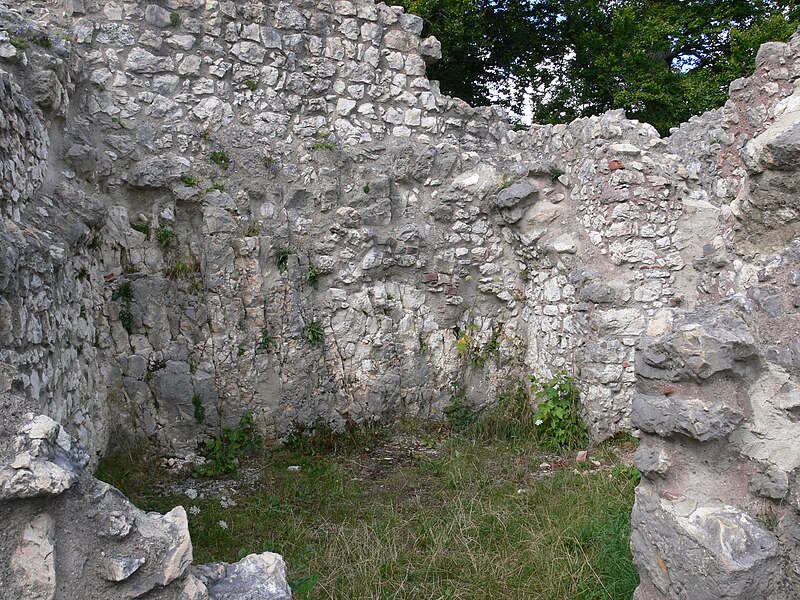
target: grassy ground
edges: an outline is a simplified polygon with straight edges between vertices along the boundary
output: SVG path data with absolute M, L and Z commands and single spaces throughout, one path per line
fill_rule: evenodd
M 197 562 L 234 561 L 250 552 L 273 551 L 284 554 L 296 598 L 375 599 L 473 599 L 618 600 L 630 598 L 638 581 L 628 547 L 635 472 L 624 464 L 633 449 L 630 440 L 599 447 L 585 464 L 568 457 L 542 453 L 533 442 L 493 442 L 440 429 L 417 427 L 358 439 L 340 449 L 335 442 L 320 445 L 297 440 L 288 448 L 268 452 L 243 464 L 236 475 L 225 480 L 170 475 L 146 459 L 143 450 L 113 453 L 101 466 L 97 475 L 122 489 L 141 509 L 165 511 L 180 503 L 187 509 Z

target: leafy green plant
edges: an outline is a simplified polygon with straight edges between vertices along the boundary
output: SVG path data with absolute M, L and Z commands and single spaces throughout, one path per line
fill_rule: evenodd
M 548 175 L 551 182 L 554 182 L 566 172 L 564 170 L 554 165 L 550 169 Z
M 274 252 L 274 256 L 275 262 L 279 272 L 286 272 L 288 268 L 288 258 L 293 254 L 295 254 L 295 250 L 293 248 L 286 246 L 279 246 Z
M 119 319 L 122 326 L 128 334 L 132 334 L 132 315 L 129 309 L 127 307 L 119 310 Z
M 165 275 L 171 278 L 186 278 L 192 273 L 192 269 L 190 265 L 182 260 L 177 260 L 165 270 Z
M 181 17 L 179 13 L 177 12 L 171 12 L 170 17 L 170 22 L 173 27 L 177 27 L 180 25 L 181 21 Z
M 316 287 L 320 277 L 322 273 L 320 269 L 317 265 L 312 262 L 309 266 L 308 270 L 306 274 L 306 282 L 310 284 L 311 286 Z
M 206 442 L 203 452 L 207 462 L 194 470 L 195 476 L 201 476 L 214 477 L 236 472 L 238 468 L 240 459 L 257 451 L 262 446 L 262 438 L 255 426 L 252 413 L 248 412 L 240 419 L 238 427 L 223 426 L 222 436 Z
M 251 91 L 254 92 L 258 89 L 258 84 L 256 81 L 252 80 L 247 80 L 244 82 L 244 86 Z
M 214 182 L 211 186 L 209 186 L 206 190 L 206 192 L 215 191 L 225 192 L 225 187 L 223 184 Z
M 261 232 L 261 224 L 255 222 L 248 225 L 248 227 L 245 232 L 245 236 L 258 236 Z
M 311 344 L 316 345 L 321 344 L 324 340 L 324 331 L 322 325 L 318 321 L 314 321 L 303 327 L 303 335 Z
M 565 371 L 559 371 L 551 379 L 541 382 L 532 377 L 532 381 L 536 389 L 535 397 L 539 402 L 534 416 L 537 436 L 540 443 L 546 448 L 556 451 L 585 447 L 589 440 L 587 428 L 580 415 L 579 393 L 574 378 Z
M 194 410 L 194 415 L 195 421 L 199 424 L 204 423 L 205 419 L 205 408 L 199 395 L 200 394 L 194 394 L 192 398 L 192 403 Z
M 12 37 L 9 41 L 16 49 L 20 50 L 24 50 L 26 46 L 25 38 L 19 37 Z
M 621 478 L 628 481 L 634 486 L 638 485 L 641 479 L 641 473 L 636 467 L 632 465 L 616 464 L 611 471 L 612 476 Z
M 366 194 L 369 194 L 370 188 L 369 183 L 365 184 L 363 188 L 363 192 Z
M 216 164 L 224 170 L 227 170 L 231 164 L 231 160 L 228 154 L 225 150 L 219 150 L 211 153 L 210 157 L 211 161 Z
M 316 134 L 317 139 L 312 146 L 312 150 L 316 151 L 321 150 L 333 150 L 340 147 L 340 142 L 329 132 L 325 131 L 321 131 Z
M 185 174 L 181 176 L 182 183 L 187 187 L 196 187 L 199 183 L 199 179 L 191 174 Z
M 160 245 L 166 248 L 170 247 L 174 244 L 176 240 L 176 236 L 175 232 L 171 229 L 165 226 L 159 226 L 156 230 L 156 238 Z
M 292 452 L 313 455 L 348 454 L 362 451 L 366 448 L 374 448 L 387 440 L 391 434 L 391 429 L 377 421 L 370 421 L 359 423 L 352 421 L 347 421 L 343 429 L 335 431 L 328 423 L 320 422 L 309 425 L 294 422 L 292 430 L 283 446 L 284 449 Z
M 256 352 L 257 354 L 266 352 L 270 351 L 275 343 L 275 340 L 268 328 L 263 328 L 260 338 L 256 347 Z
M 476 367 L 484 367 L 487 361 L 498 354 L 502 335 L 503 324 L 499 323 L 492 327 L 491 337 L 485 346 L 481 347 L 476 336 L 479 331 L 479 327 L 474 323 L 468 323 L 463 330 L 457 329 L 456 349 L 459 356 L 468 359 L 471 364 Z
M 120 301 L 129 304 L 133 299 L 133 288 L 131 282 L 126 280 L 119 284 L 116 289 L 112 293 L 112 301 Z
M 145 235 L 149 239 L 151 232 L 151 228 L 150 224 L 146 221 L 140 221 L 131 224 L 131 228 Z
M 444 407 L 443 412 L 451 428 L 456 431 L 465 429 L 475 421 L 477 417 L 475 410 L 467 403 L 466 395 L 460 383 L 451 381 L 450 386 L 451 390 L 450 399 L 450 403 Z
M 88 250 L 96 250 L 100 248 L 102 243 L 102 238 L 98 235 L 94 235 L 87 245 Z

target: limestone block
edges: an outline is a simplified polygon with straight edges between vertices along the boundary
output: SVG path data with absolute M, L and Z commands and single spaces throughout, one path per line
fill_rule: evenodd
M 646 395 L 638 393 L 633 395 L 631 419 L 633 426 L 649 433 L 654 433 L 663 437 L 679 434 L 704 442 L 727 437 L 743 419 L 740 412 L 727 406 L 722 401 L 709 401 L 698 398 L 682 398 L 678 393 L 665 396 Z
M 43 415 L 27 414 L 25 423 L 20 429 L 15 439 L 16 456 L 10 464 L 0 466 L 0 500 L 58 495 L 73 486 L 78 480 L 89 459 L 85 452 L 74 444 L 72 439 L 57 422 Z
M 139 161 L 133 165 L 127 175 L 127 180 L 130 185 L 141 187 L 162 187 L 189 170 L 189 160 L 174 154 L 167 154 L 150 158 Z M 208 98 L 209 102 L 217 99 Z
M 129 557 L 109 557 L 103 567 L 103 577 L 109 581 L 116 582 L 120 582 L 126 580 L 142 566 L 147 560 L 143 557 Z
M 291 592 L 286 579 L 286 566 L 281 556 L 270 552 L 259 554 L 250 554 L 235 564 L 221 563 L 213 563 L 196 569 L 195 572 L 207 585 L 210 596 L 213 600 L 250 600 L 256 598 L 260 600 L 291 600 Z
M 18 597 L 33 598 L 44 600 L 51 600 L 55 599 L 56 583 L 55 560 L 55 521 L 48 513 L 41 513 L 30 521 L 23 530 L 22 537 L 12 555 L 10 562 L 10 567 L 14 577 L 12 584 L 20 594 Z
M 129 53 L 125 64 L 125 68 L 128 72 L 147 74 L 151 74 L 174 71 L 174 60 L 170 57 L 156 56 L 147 51 L 140 48 L 134 48 Z
M 778 540 L 773 533 L 747 514 L 732 506 L 701 505 L 691 500 L 672 501 L 659 498 L 654 492 L 643 490 L 640 486 L 637 490 L 632 518 L 633 530 L 631 541 L 635 564 L 661 594 L 663 598 L 690 598 L 694 600 L 716 600 L 723 598 L 742 600 L 770 597 L 781 578 L 779 561 L 780 553 Z
M 741 317 L 729 310 L 719 309 L 708 311 L 699 311 L 684 315 L 673 322 L 671 332 L 657 340 L 643 340 L 636 357 L 637 373 L 645 377 L 665 379 L 676 381 L 688 379 L 707 379 L 717 373 L 728 371 L 745 374 L 758 361 L 755 341 Z
M 169 11 L 155 4 L 149 4 L 145 9 L 145 21 L 149 24 L 161 28 L 169 27 L 171 24 L 171 15 Z

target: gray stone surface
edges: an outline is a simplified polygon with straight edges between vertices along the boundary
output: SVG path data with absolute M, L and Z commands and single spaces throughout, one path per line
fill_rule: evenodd
M 267 552 L 260 554 L 250 554 L 234 564 L 222 563 L 213 563 L 196 569 L 195 574 L 206 584 L 211 600 L 290 600 L 292 596 L 286 577 L 286 566 L 281 556 L 274 553 Z
M 474 108 L 441 94 L 424 70 L 442 51 L 436 39 L 422 39 L 419 18 L 367 0 L 326 2 L 105 2 L 78 0 L 23 3 L 0 0 L 0 33 L 15 32 L 22 22 L 54 39 L 50 49 L 32 43 L 12 52 L 0 39 L 0 446 L 4 498 L 34 494 L 56 522 L 75 518 L 82 497 L 104 506 L 75 539 L 55 539 L 55 548 L 125 546 L 106 557 L 147 559 L 131 576 L 114 583 L 102 578 L 101 558 L 70 553 L 55 565 L 56 597 L 68 595 L 62 572 L 82 573 L 74 598 L 114 598 L 124 588 L 151 598 L 203 598 L 206 586 L 185 571 L 190 548 L 181 516 L 143 518 L 73 470 L 84 461 L 56 439 L 30 437 L 22 453 L 13 444 L 27 413 L 46 415 L 77 440 L 94 464 L 112 435 L 149 436 L 171 454 L 184 455 L 249 411 L 265 437 L 278 442 L 298 423 L 342 427 L 351 421 L 442 415 L 452 381 L 464 382 L 468 400 L 478 408 L 494 398 L 511 377 L 579 371 L 583 411 L 595 441 L 640 424 L 645 490 L 694 498 L 704 507 L 731 507 L 755 519 L 766 502 L 777 517 L 780 558 L 758 555 L 752 575 L 760 578 L 778 560 L 783 577 L 773 598 L 790 597 L 798 589 L 793 514 L 796 496 L 798 394 L 797 294 L 788 292 L 800 259 L 800 209 L 795 144 L 800 112 L 800 38 L 762 48 L 753 77 L 734 82 L 725 107 L 691 119 L 663 140 L 651 126 L 626 119 L 622 111 L 514 132 L 499 107 Z M 23 528 L 35 518 L 27 502 L 1 501 L 4 555 L 12 556 Z M 478 349 L 497 343 L 496 359 L 477 365 L 458 353 L 458 333 L 468 331 Z M 705 574 L 726 572 L 719 552 L 709 552 Z M 642 595 L 654 589 L 655 572 L 642 567 Z M 642 545 L 637 562 L 658 564 L 651 546 Z M 324 334 L 316 345 L 307 338 L 312 325 Z M 685 524 L 671 516 L 663 522 L 680 532 Z M 751 592 L 745 584 L 732 583 L 731 594 Z M 725 512 L 724 523 L 750 523 Z M 194 410 L 198 401 L 206 413 L 201 423 Z M 4 562 L 0 584 L 12 578 Z

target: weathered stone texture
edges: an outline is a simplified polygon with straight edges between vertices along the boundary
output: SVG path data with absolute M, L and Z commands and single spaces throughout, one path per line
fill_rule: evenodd
M 3 498 L 53 494 L 55 504 L 91 491 L 64 463 L 80 463 L 56 436 L 19 450 L 12 441 L 27 413 L 47 415 L 97 460 L 113 430 L 154 438 L 168 452 L 183 455 L 250 410 L 263 433 L 278 441 L 296 425 L 440 415 L 453 381 L 463 383 L 471 403 L 482 407 L 513 377 L 579 368 L 585 417 L 595 440 L 634 427 L 643 438 L 637 460 L 645 476 L 636 515 L 637 546 L 645 594 L 711 593 L 680 582 L 693 565 L 671 553 L 673 576 L 658 576 L 653 547 L 702 548 L 703 579 L 730 576 L 729 596 L 789 594 L 771 584 L 776 567 L 789 574 L 796 559 L 797 456 L 798 368 L 798 141 L 800 37 L 761 48 L 754 77 L 735 81 L 725 107 L 692 119 L 663 140 L 651 126 L 626 119 L 621 111 L 515 133 L 497 107 L 474 108 L 441 94 L 424 67 L 442 53 L 438 40 L 421 38 L 421 19 L 370 0 L 259 2 L 192 0 L 121 2 L 82 0 L 19 4 L 0 0 L 0 457 Z M 176 555 L 114 551 L 94 567 L 100 587 L 88 591 L 168 585 L 161 597 L 203 598 L 202 579 L 185 573 L 185 539 Z M 713 522 L 742 530 L 729 539 L 754 557 L 728 560 L 727 551 L 705 545 Z M 753 520 L 759 502 L 779 503 L 778 555 Z M 108 506 L 115 519 L 102 528 L 103 539 L 129 539 L 140 524 L 123 509 Z M 663 505 L 663 493 L 689 498 L 698 508 L 690 517 Z M 14 517 L 13 537 L 37 517 L 26 513 Z M 28 577 L 48 593 L 45 566 Z M 155 529 L 182 531 L 178 514 Z M 198 401 L 206 413 L 202 424 L 194 416 Z M 47 509 L 57 524 L 66 513 Z M 51 47 L 32 40 L 46 34 Z M 3 541 L 9 557 L 18 546 Z

